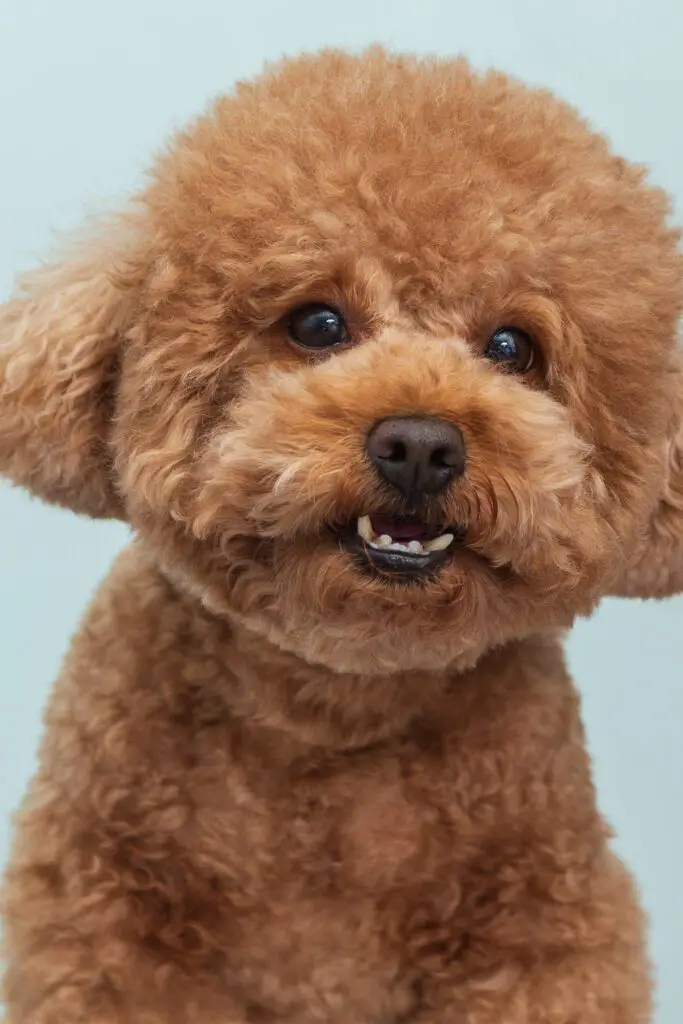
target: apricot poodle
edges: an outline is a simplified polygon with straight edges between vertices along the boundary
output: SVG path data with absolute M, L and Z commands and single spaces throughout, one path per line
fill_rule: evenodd
M 675 337 L 683 302 L 683 264 L 666 197 L 564 104 L 496 73 L 479 76 L 464 62 L 404 58 L 373 50 L 356 57 L 331 51 L 284 62 L 224 99 L 173 141 L 126 212 L 54 266 L 29 277 L 0 312 L 0 470 L 38 496 L 78 512 L 128 521 L 135 537 L 98 593 L 73 643 L 50 701 L 37 774 L 21 811 L 4 890 L 7 1024 L 643 1024 L 650 1019 L 650 985 L 643 921 L 631 877 L 610 849 L 610 834 L 596 807 L 576 692 L 564 666 L 561 634 L 607 594 L 663 596 L 683 589 L 683 369 Z

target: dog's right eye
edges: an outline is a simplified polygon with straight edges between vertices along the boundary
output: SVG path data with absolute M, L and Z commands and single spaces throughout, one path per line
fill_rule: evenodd
M 290 338 L 300 348 L 313 351 L 318 351 L 346 344 L 350 339 L 346 323 L 341 313 L 332 307 L 319 303 L 312 303 L 297 308 L 290 315 L 287 322 L 287 327 Z

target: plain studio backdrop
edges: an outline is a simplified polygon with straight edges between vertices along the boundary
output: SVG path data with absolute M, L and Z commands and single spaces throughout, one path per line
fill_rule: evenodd
M 680 0 L 466 0 L 270 0 L 120 0 L 97 3 L 85 0 L 0 0 L 0 299 L 8 296 L 15 273 L 32 265 L 49 248 L 54 233 L 75 225 L 87 214 L 123 200 L 169 132 L 200 111 L 210 97 L 258 71 L 264 61 L 329 44 L 357 49 L 375 41 L 402 50 L 449 55 L 464 53 L 479 67 L 497 66 L 531 82 L 546 85 L 582 109 L 625 156 L 651 165 L 654 179 L 678 196 L 679 219 L 683 221 L 683 5 Z M 652 922 L 652 951 L 659 983 L 658 1024 L 679 1024 L 683 1019 L 683 884 L 683 744 L 679 741 L 683 719 L 683 597 L 663 603 L 606 602 L 591 622 L 578 624 L 568 645 L 571 664 L 581 692 L 602 807 L 618 832 L 618 847 L 638 877 Z M 88 599 L 128 535 L 121 525 L 91 522 L 42 505 L 0 483 L 0 863 L 7 857 L 11 816 L 32 773 L 44 702 L 69 640 Z

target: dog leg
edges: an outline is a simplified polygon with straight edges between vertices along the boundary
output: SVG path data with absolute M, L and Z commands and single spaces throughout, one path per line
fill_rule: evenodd
M 27 875 L 13 874 L 12 900 L 6 919 L 6 969 L 0 1001 L 5 1003 L 4 1024 L 247 1024 L 249 1015 L 221 981 L 219 972 L 213 972 L 206 966 L 194 972 L 171 956 L 149 952 L 147 940 L 122 939 L 121 919 L 128 907 L 118 899 L 100 900 L 90 916 L 81 902 L 81 915 L 74 917 L 66 900 L 36 900 L 28 890 Z
M 245 1010 L 223 996 L 188 994 L 186 981 L 174 994 L 176 986 L 172 984 L 161 989 L 156 978 L 143 972 L 121 988 L 121 978 L 114 984 L 104 971 L 92 967 L 70 971 L 62 953 L 52 949 L 32 963 L 30 972 L 23 971 L 14 977 L 7 987 L 8 1001 L 3 1024 L 247 1024 L 251 1019 Z M 57 976 L 59 980 L 51 984 L 49 976 Z M 146 976 L 146 986 L 140 983 Z
M 473 982 L 443 996 L 434 1007 L 418 1016 L 414 1024 L 506 1024 L 648 1024 L 651 1020 L 651 987 L 649 973 L 642 957 L 631 948 L 566 955 L 557 952 L 552 959 L 521 971 L 513 981 L 511 972 L 504 971 L 485 982 Z

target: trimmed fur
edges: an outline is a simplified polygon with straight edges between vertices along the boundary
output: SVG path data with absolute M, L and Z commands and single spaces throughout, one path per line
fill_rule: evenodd
M 608 593 L 660 597 L 683 589 L 683 378 L 675 333 L 683 302 L 683 265 L 666 198 L 564 104 L 496 73 L 479 77 L 462 61 L 413 60 L 373 50 L 357 58 L 333 52 L 286 62 L 225 98 L 173 142 L 121 223 L 56 266 L 34 276 L 0 312 L 0 471 L 50 502 L 130 522 L 137 536 L 98 594 L 74 642 L 51 699 L 39 769 L 21 813 L 4 892 L 7 1024 L 244 1024 L 248 1023 L 417 1024 L 645 1024 L 650 1018 L 650 985 L 641 915 L 632 881 L 612 852 L 595 800 L 575 689 L 564 668 L 560 634 Z M 366 432 L 383 416 L 417 413 L 457 422 L 466 441 L 464 479 L 421 511 L 431 522 L 465 524 L 467 538 L 433 581 L 413 588 L 362 574 L 327 529 L 376 509 L 400 511 L 363 455 Z M 311 361 L 288 346 L 283 319 L 294 306 L 315 299 L 343 309 L 355 343 L 348 349 Z M 488 337 L 507 323 L 534 336 L 543 358 L 524 380 L 500 371 L 482 357 Z

